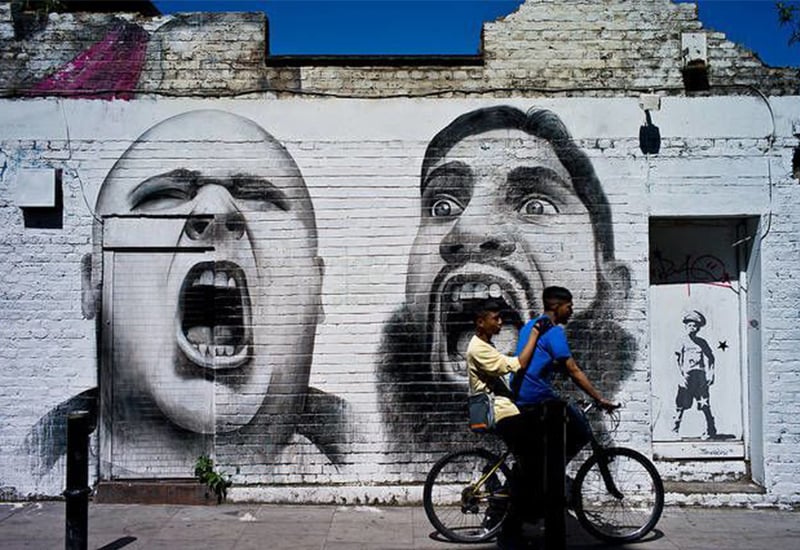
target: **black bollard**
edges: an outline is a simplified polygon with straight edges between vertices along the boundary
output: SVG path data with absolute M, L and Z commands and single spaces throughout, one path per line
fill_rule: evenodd
M 85 411 L 78 411 L 68 414 L 67 433 L 67 455 L 66 488 L 63 494 L 66 501 L 66 521 L 65 544 L 66 550 L 86 550 L 88 542 L 88 501 L 91 490 L 88 486 L 88 450 L 89 434 L 91 430 L 89 413 Z
M 547 503 L 544 520 L 545 530 L 545 550 L 564 550 L 566 546 L 565 503 L 565 438 L 566 404 L 561 401 L 555 400 L 545 403 L 544 416 L 544 432 L 545 454 L 544 475 L 545 499 Z

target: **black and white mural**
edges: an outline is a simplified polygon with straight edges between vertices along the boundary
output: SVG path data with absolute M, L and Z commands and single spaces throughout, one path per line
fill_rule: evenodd
M 420 223 L 408 263 L 404 304 L 386 325 L 378 367 L 380 403 L 391 452 L 404 454 L 435 453 L 467 438 L 464 407 L 467 388 L 464 354 L 472 331 L 469 302 L 490 296 L 505 301 L 504 329 L 494 342 L 502 352 L 513 353 L 518 327 L 541 309 L 540 294 L 547 285 L 569 286 L 575 296 L 576 314 L 569 327 L 573 349 L 588 375 L 612 395 L 631 370 L 635 352 L 634 340 L 614 322 L 614 312 L 625 309 L 629 286 L 628 268 L 615 259 L 611 208 L 589 158 L 581 151 L 556 113 L 545 110 L 522 111 L 506 105 L 469 111 L 449 123 L 430 140 L 422 161 L 420 177 Z
M 324 265 L 317 253 L 316 215 L 300 170 L 284 146 L 252 120 L 222 111 L 198 110 L 174 116 L 148 129 L 122 155 L 104 180 L 97 199 L 92 266 L 87 262 L 84 284 L 86 316 L 97 316 L 100 341 L 100 402 L 101 472 L 110 477 L 184 477 L 198 456 L 213 453 L 221 463 L 240 466 L 269 464 L 297 436 L 312 443 L 328 461 L 340 462 L 346 444 L 348 408 L 344 401 L 308 386 L 316 329 L 322 313 L 320 300 Z
M 705 420 L 705 429 L 702 435 L 706 438 L 715 438 L 717 434 L 716 426 L 711 409 L 709 389 L 715 380 L 715 359 L 714 354 L 708 342 L 699 333 L 702 327 L 706 326 L 706 318 L 699 310 L 692 310 L 682 315 L 682 322 L 685 331 L 676 345 L 675 354 L 675 360 L 680 376 L 675 401 L 676 410 L 673 420 L 672 430 L 675 434 L 679 434 L 684 413 L 696 403 L 698 411 L 702 412 Z
M 627 266 L 616 259 L 611 206 L 592 164 L 555 112 L 499 105 L 464 112 L 419 140 L 425 147 L 412 159 L 420 174 L 412 189 L 402 187 L 409 208 L 397 207 L 404 215 L 387 219 L 325 178 L 316 190 L 323 205 L 333 275 L 327 274 L 319 243 L 318 212 L 298 163 L 285 145 L 250 118 L 220 110 L 190 110 L 154 123 L 121 151 L 99 187 L 94 212 L 92 250 L 83 263 L 83 316 L 96 320 L 99 386 L 64 402 L 37 423 L 28 439 L 45 471 L 63 454 L 63 443 L 54 444 L 68 411 L 88 407 L 96 413 L 101 478 L 186 477 L 198 456 L 209 453 L 241 483 L 263 483 L 279 470 L 283 480 L 358 479 L 358 461 L 370 456 L 372 481 L 420 481 L 435 453 L 472 439 L 465 422 L 466 375 L 463 353 L 474 328 L 468 312 L 473 301 L 492 296 L 504 302 L 505 327 L 495 343 L 508 354 L 515 348 L 517 327 L 541 310 L 540 295 L 546 285 L 566 286 L 575 294 L 575 315 L 568 328 L 574 353 L 590 378 L 612 396 L 632 371 L 636 350 L 633 337 L 618 325 L 629 305 L 630 276 Z M 401 230 L 411 246 L 367 282 L 396 280 L 399 293 L 371 298 L 384 310 L 373 312 L 341 279 L 386 258 L 354 258 L 351 250 L 364 250 Z M 346 166 L 376 159 L 385 138 L 378 131 L 364 157 L 339 161 Z M 347 300 L 328 299 L 336 321 L 326 326 L 322 312 L 327 290 Z M 315 146 L 297 149 L 313 167 L 324 165 Z M 359 229 L 376 222 L 385 228 L 382 236 L 364 236 Z M 357 216 L 349 222 L 342 198 Z M 327 390 L 312 385 L 314 372 Z

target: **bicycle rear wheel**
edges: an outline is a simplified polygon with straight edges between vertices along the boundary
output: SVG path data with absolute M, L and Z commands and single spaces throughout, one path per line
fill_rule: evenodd
M 428 518 L 437 531 L 447 539 L 457 542 L 481 542 L 494 537 L 499 530 L 507 514 L 509 505 L 508 484 L 510 470 L 501 457 L 484 449 L 473 449 L 453 452 L 443 457 L 434 464 L 425 481 L 423 496 L 424 509 Z
M 662 479 L 652 462 L 643 455 L 633 450 L 625 448 L 610 448 L 592 455 L 579 469 L 574 482 L 573 497 L 577 518 L 583 527 L 594 536 L 608 542 L 628 542 L 641 539 L 654 528 L 662 513 L 664 502 L 664 491 Z M 607 484 L 602 471 L 602 463 L 607 463 L 612 485 Z

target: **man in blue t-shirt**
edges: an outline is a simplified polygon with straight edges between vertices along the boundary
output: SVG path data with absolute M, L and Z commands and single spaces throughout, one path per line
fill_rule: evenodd
M 573 358 L 564 328 L 573 313 L 572 294 L 567 288 L 552 286 L 544 289 L 542 297 L 545 314 L 528 322 L 520 331 L 517 352 L 524 348 L 535 323 L 547 317 L 552 323 L 552 327 L 540 334 L 531 360 L 520 385 L 518 380 L 511 384 L 519 388 L 516 403 L 520 408 L 528 408 L 540 405 L 549 400 L 561 399 L 552 384 L 553 373 L 557 370 L 564 372 L 603 409 L 610 411 L 619 406 L 605 399 L 589 380 Z M 589 440 L 589 427 L 582 414 L 571 406 L 567 406 L 568 419 L 566 434 L 566 457 L 568 463 Z

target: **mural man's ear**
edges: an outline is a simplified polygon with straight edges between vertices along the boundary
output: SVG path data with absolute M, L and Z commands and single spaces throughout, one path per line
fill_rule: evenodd
M 618 304 L 622 305 L 629 299 L 632 282 L 629 268 L 624 264 L 616 260 L 609 260 L 603 262 L 604 277 L 608 285 L 608 298 L 607 302 L 614 307 Z
M 95 284 L 92 279 L 92 253 L 86 253 L 81 260 L 81 304 L 83 317 L 86 319 L 92 319 L 96 316 L 99 288 L 99 284 Z

